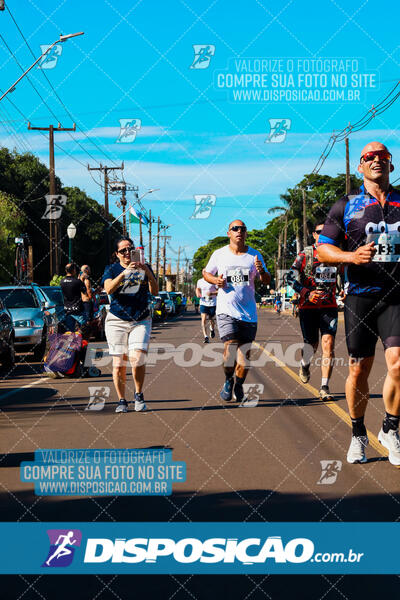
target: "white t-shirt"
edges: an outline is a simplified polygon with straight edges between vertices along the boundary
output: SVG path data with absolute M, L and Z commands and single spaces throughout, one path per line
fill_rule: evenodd
M 256 255 L 262 263 L 264 270 L 267 271 L 262 255 L 255 249 L 248 247 L 247 252 L 241 255 L 235 255 L 230 249 L 229 244 L 215 251 L 204 270 L 214 275 L 223 275 L 226 280 L 226 285 L 218 290 L 216 314 L 227 314 L 234 318 L 249 322 L 257 322 L 257 311 L 255 299 L 255 289 L 254 282 L 255 278 L 259 276 L 254 263 Z
M 218 288 L 216 286 L 205 281 L 204 278 L 198 280 L 196 287 L 200 289 L 202 295 L 200 299 L 200 305 L 210 307 L 216 306 L 217 300 L 217 295 L 211 295 L 212 293 L 216 294 L 218 292 Z

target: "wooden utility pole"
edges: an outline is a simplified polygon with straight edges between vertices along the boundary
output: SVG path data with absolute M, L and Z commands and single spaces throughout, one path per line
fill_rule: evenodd
M 303 187 L 302 189 L 303 205 L 303 248 L 305 248 L 308 244 L 308 234 L 307 227 L 306 196 L 306 191 Z
M 109 211 L 108 192 L 109 194 L 109 180 L 108 173 L 109 171 L 124 170 L 124 162 L 122 162 L 121 167 L 115 167 L 103 166 L 100 162 L 100 167 L 91 167 L 88 165 L 87 167 L 89 171 L 100 171 L 104 173 L 104 209 L 105 217 L 107 218 Z
M 160 252 L 160 246 L 159 248 L 160 242 L 160 217 L 158 217 L 157 220 L 157 239 L 156 260 L 156 280 L 158 285 L 159 277 L 159 272 Z
M 350 174 L 350 169 L 349 148 L 349 141 L 348 137 L 345 138 L 346 158 L 346 195 L 350 193 L 351 189 Z
M 164 239 L 163 252 L 163 287 L 166 288 L 166 247 L 167 239 L 171 239 L 171 236 L 165 235 L 166 234 L 159 236 Z M 167 225 L 162 228 L 165 230 L 170 226 L 168 225 Z
M 283 235 L 283 268 L 285 271 L 286 267 L 287 245 L 287 233 L 288 223 L 288 219 L 287 215 L 285 215 L 285 219 Z
M 143 247 L 143 239 L 142 228 L 142 224 L 141 215 L 139 218 L 139 227 L 140 237 L 139 235 L 140 242 L 140 246 Z
M 126 207 L 127 203 L 126 196 L 126 186 L 125 184 L 122 188 L 121 193 L 121 204 L 123 211 L 123 235 L 126 236 L 127 234 L 127 230 L 126 211 Z
M 124 162 L 122 162 L 121 167 L 113 167 L 103 166 L 101 162 L 99 167 L 91 167 L 88 165 L 87 167 L 89 171 L 100 171 L 104 173 L 104 216 L 107 221 L 109 214 L 109 204 L 108 200 L 109 188 L 109 182 L 108 171 L 124 170 Z M 106 223 L 106 259 L 108 260 L 110 256 L 111 252 L 110 243 L 110 233 L 111 225 L 108 223 Z
M 59 242 L 59 219 L 53 219 L 51 211 L 50 210 L 49 215 L 49 261 L 50 279 L 59 272 L 60 261 Z M 28 124 L 28 130 L 49 131 L 49 194 L 55 196 L 56 194 L 55 168 L 54 149 L 54 131 L 75 131 L 76 127 L 75 122 L 72 128 L 62 128 L 60 122 L 56 128 L 52 124 L 48 127 L 32 127 L 29 121 Z
M 180 272 L 179 274 L 180 260 L 180 254 L 181 248 L 179 245 L 178 252 L 177 265 L 176 282 L 176 288 L 178 292 L 179 290 L 179 282 L 180 276 L 179 278 Z
M 149 257 L 149 263 L 152 268 L 152 221 L 151 208 L 149 211 L 149 223 L 148 227 L 149 241 L 149 247 L 148 251 Z

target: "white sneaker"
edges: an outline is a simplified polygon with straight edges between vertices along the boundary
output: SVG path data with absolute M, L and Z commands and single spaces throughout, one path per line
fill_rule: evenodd
M 368 461 L 365 454 L 365 448 L 369 443 L 368 436 L 352 436 L 350 446 L 347 455 L 347 462 L 352 464 L 357 463 L 364 463 Z
M 381 429 L 378 435 L 378 441 L 390 452 L 388 457 L 390 463 L 396 466 L 400 466 L 400 439 L 398 430 L 390 430 L 386 433 Z
M 137 412 L 141 412 L 146 410 L 147 409 L 146 405 L 144 401 L 143 394 L 141 393 L 135 393 L 135 411 Z

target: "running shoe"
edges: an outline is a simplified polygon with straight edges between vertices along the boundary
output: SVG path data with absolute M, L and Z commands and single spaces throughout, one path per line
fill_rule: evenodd
M 128 404 L 126 400 L 124 399 L 120 399 L 119 402 L 116 407 L 115 412 L 118 413 L 124 413 L 128 412 Z
M 365 448 L 369 443 L 368 436 L 352 436 L 351 443 L 347 455 L 347 462 L 354 464 L 355 463 L 364 463 L 368 461 L 365 454 Z
M 305 365 L 305 366 L 301 364 L 300 366 L 299 373 L 300 380 L 304 383 L 306 383 L 309 381 L 310 377 L 310 365 Z
M 144 401 L 143 393 L 136 393 L 134 394 L 135 404 L 135 411 L 137 412 L 141 412 L 146 410 L 147 409 L 146 405 Z
M 209 338 L 206 336 L 205 335 L 204 342 L 205 343 L 209 343 Z
M 221 399 L 225 401 L 231 401 L 232 399 L 232 393 L 234 381 L 232 377 L 231 379 L 226 379 L 226 380 L 220 394 Z
M 244 384 L 236 382 L 234 386 L 233 395 L 234 399 L 238 402 L 242 402 L 244 398 L 244 394 L 243 385 Z
M 215 331 L 213 328 L 211 331 L 210 329 L 210 334 L 211 338 L 215 338 Z
M 390 430 L 386 433 L 381 429 L 378 435 L 378 441 L 390 452 L 388 457 L 390 463 L 396 466 L 400 466 L 400 439 L 398 430 Z
M 325 401 L 329 401 L 333 399 L 333 395 L 330 393 L 329 388 L 326 384 L 325 386 L 321 386 L 319 393 L 321 400 Z

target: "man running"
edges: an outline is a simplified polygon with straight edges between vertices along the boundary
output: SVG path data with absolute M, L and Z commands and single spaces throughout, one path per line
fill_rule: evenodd
M 336 286 L 337 268 L 333 266 L 324 266 L 318 259 L 316 245 L 324 225 L 320 223 L 315 226 L 313 234 L 315 245 L 307 246 L 296 258 L 287 277 L 287 281 L 299 295 L 299 320 L 304 342 L 300 367 L 299 376 L 303 383 L 307 383 L 310 378 L 310 362 L 313 354 L 317 351 L 319 343 L 319 336 L 321 333 L 322 357 L 321 369 L 322 375 L 319 395 L 322 400 L 331 400 L 332 396 L 329 389 L 329 380 L 331 376 L 333 366 L 334 348 L 338 317 L 338 311 L 336 301 Z
M 389 461 L 395 465 L 400 465 L 400 440 L 398 432 L 400 409 L 400 194 L 390 186 L 389 175 L 393 168 L 391 155 L 386 146 L 378 142 L 370 142 L 362 151 L 358 169 L 365 181 L 359 190 L 338 200 L 331 208 L 319 239 L 318 255 L 321 262 L 333 264 L 346 263 L 345 304 L 345 323 L 347 347 L 350 355 L 349 372 L 346 384 L 346 394 L 352 425 L 352 438 L 347 457 L 349 463 L 366 463 L 365 450 L 368 440 L 364 419 L 369 396 L 368 379 L 373 363 L 376 344 L 378 337 L 382 340 L 388 372 L 383 387 L 383 399 L 386 412 L 378 438 L 380 442 L 389 452 Z
M 251 344 L 255 339 L 257 328 L 257 313 L 254 281 L 257 276 L 264 284 L 268 284 L 270 280 L 270 275 L 266 268 L 262 255 L 256 250 L 246 245 L 247 229 L 243 221 L 235 220 L 230 223 L 227 234 L 229 240 L 229 244 L 213 252 L 206 267 L 203 271 L 203 277 L 209 283 L 218 287 L 216 315 L 220 338 L 224 343 L 224 364 L 225 382 L 220 395 L 222 400 L 231 401 L 233 392 L 237 402 L 242 402 L 244 398 L 243 384 L 247 375 Z M 236 374 L 236 381 L 234 385 L 234 374 Z
M 197 281 L 196 290 L 196 295 L 200 300 L 200 307 L 202 330 L 204 337 L 204 343 L 209 343 L 209 338 L 207 334 L 207 322 L 208 320 L 210 331 L 210 337 L 215 338 L 215 329 L 216 300 L 218 289 L 216 286 L 209 283 L 203 278 L 202 278 Z

